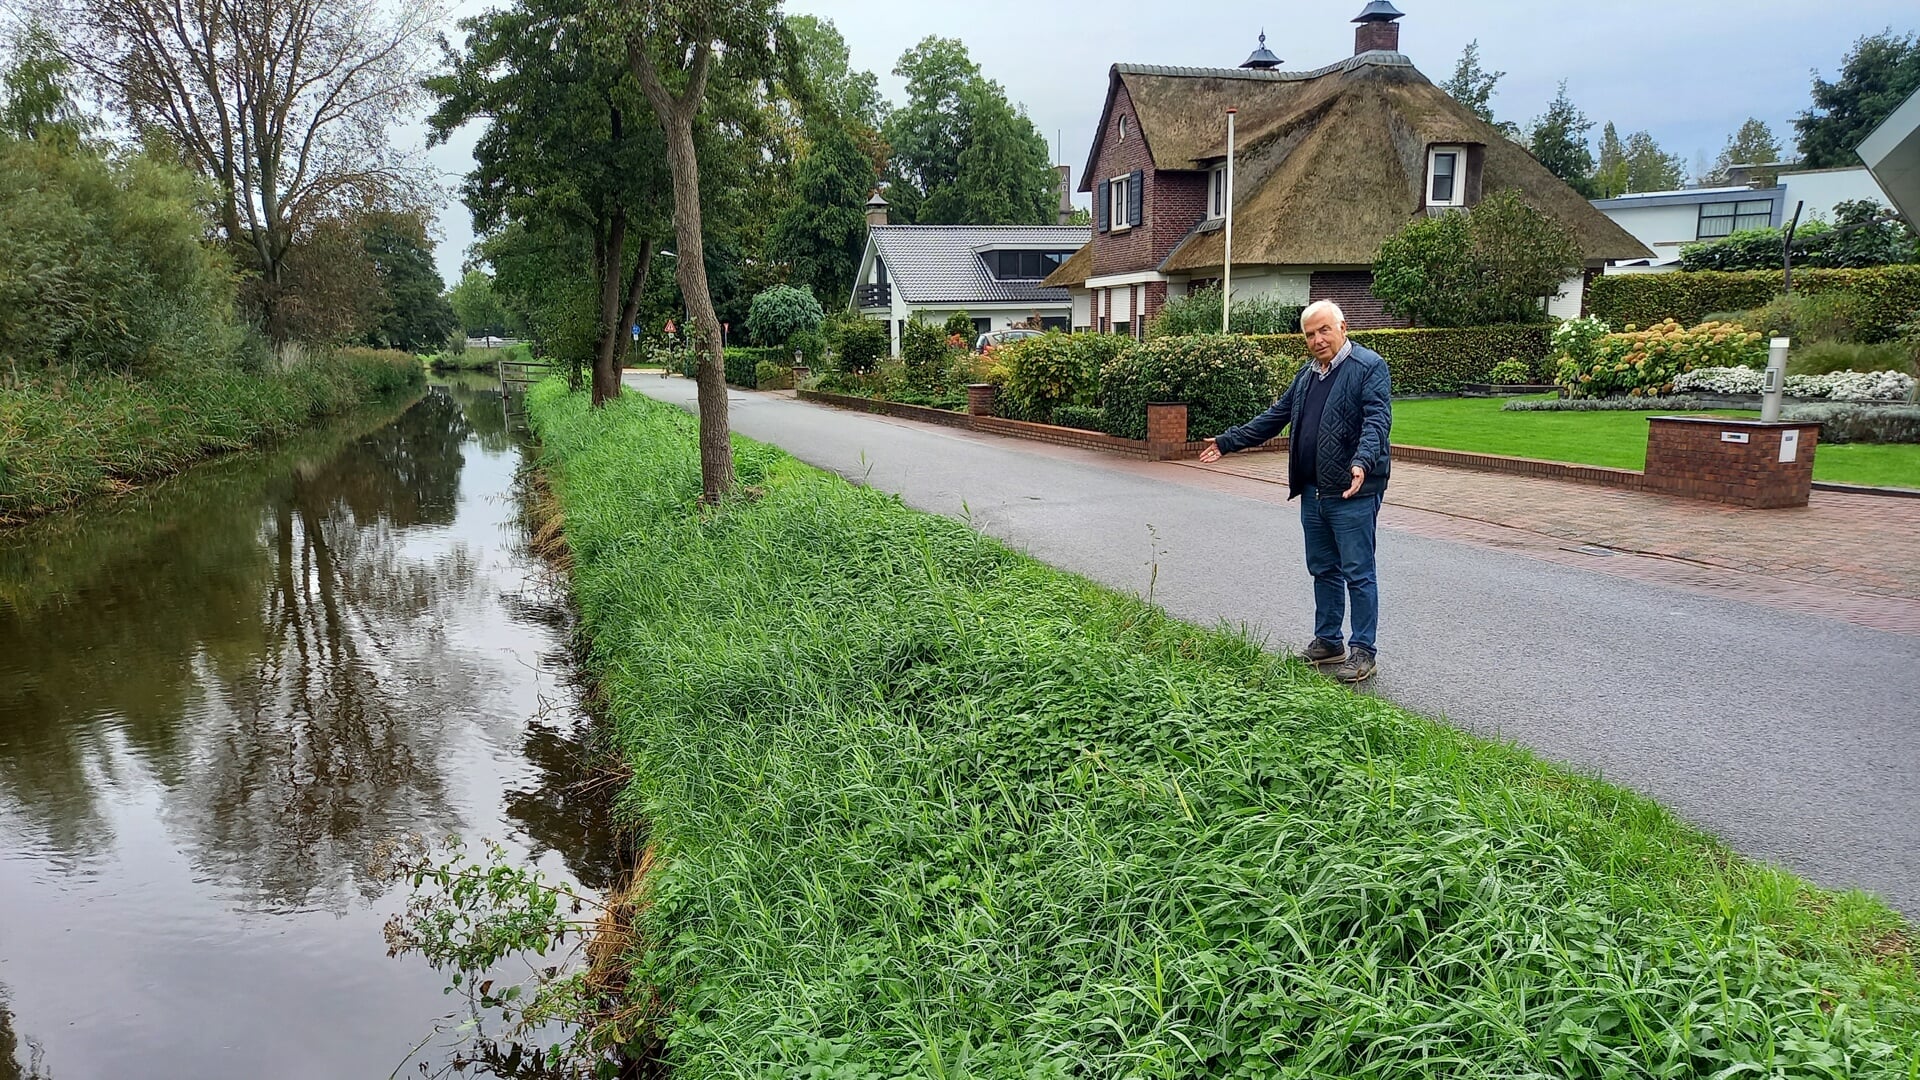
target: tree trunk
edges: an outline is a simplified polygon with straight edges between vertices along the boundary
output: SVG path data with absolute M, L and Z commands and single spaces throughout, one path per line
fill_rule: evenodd
M 734 485 L 721 330 L 710 296 L 704 261 L 698 165 L 691 126 L 698 100 L 679 103 L 662 117 L 674 193 L 674 217 L 677 249 L 676 276 L 691 323 L 689 335 L 701 356 L 696 375 L 699 412 L 699 440 L 704 501 L 712 503 L 730 493 Z

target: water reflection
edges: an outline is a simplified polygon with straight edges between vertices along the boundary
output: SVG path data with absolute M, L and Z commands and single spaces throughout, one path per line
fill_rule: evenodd
M 400 832 L 491 834 L 597 882 L 607 837 L 578 810 L 577 690 L 567 683 L 567 609 L 522 549 L 513 496 L 520 451 L 493 391 L 474 384 L 438 387 L 402 414 L 369 415 L 267 453 L 210 464 L 148 491 L 0 536 L 0 910 L 0 957 L 27 1027 L 51 1034 L 48 1068 L 70 1075 L 109 1075 L 166 1061 L 172 1075 L 384 1075 L 445 1009 L 436 976 L 386 962 L 363 863 L 375 844 Z M 12 1016 L 0 1011 L 0 1048 L 14 1038 Z

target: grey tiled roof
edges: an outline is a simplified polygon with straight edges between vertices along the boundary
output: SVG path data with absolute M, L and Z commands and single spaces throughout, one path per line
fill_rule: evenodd
M 1071 300 L 1067 288 L 1042 288 L 1038 281 L 999 281 L 989 274 L 978 252 L 997 247 L 1074 251 L 1091 240 L 1090 226 L 953 226 L 889 225 L 871 227 L 872 239 L 886 268 L 889 280 L 907 305 L 980 302 L 1065 304 Z

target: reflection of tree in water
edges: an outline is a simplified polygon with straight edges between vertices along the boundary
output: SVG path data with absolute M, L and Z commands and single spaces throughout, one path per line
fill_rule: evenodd
M 477 567 L 464 548 L 425 562 L 403 549 L 408 527 L 452 522 L 458 502 L 462 444 L 472 431 L 452 398 L 436 393 L 399 419 L 344 443 L 309 442 L 267 459 L 272 469 L 233 469 L 224 482 L 187 486 L 178 502 L 156 497 L 131 516 L 103 515 L 68 546 L 74 556 L 94 556 L 91 567 L 63 566 L 68 588 L 41 595 L 7 576 L 0 602 L 0 674 L 31 673 L 0 691 L 0 801 L 20 804 L 28 822 L 62 850 L 89 851 L 110 840 L 94 808 L 91 770 L 117 768 L 116 732 L 180 798 L 168 799 L 168 816 L 200 841 L 198 853 L 275 904 L 302 905 L 316 888 L 347 879 L 370 837 L 447 820 L 444 735 L 455 719 L 448 705 L 471 699 L 483 675 L 450 649 L 441 631 L 452 605 L 473 593 Z M 62 557 L 58 547 L 14 550 L 0 551 L 0 575 Z
M 0 987 L 0 1080 L 42 1080 L 49 1077 L 40 1058 L 40 1048 L 31 1040 L 26 1040 L 26 1052 L 22 1054 L 21 1039 L 15 1030 L 13 1018 L 4 989 Z
M 459 404 L 481 447 L 489 453 L 500 453 L 511 449 L 518 437 L 508 426 L 498 379 L 494 376 L 460 373 L 434 384 L 434 391 L 446 393 Z

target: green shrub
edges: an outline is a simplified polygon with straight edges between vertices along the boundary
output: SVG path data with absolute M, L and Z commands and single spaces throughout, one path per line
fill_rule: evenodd
M 878 363 L 889 354 L 891 346 L 890 336 L 887 325 L 882 322 L 855 316 L 832 325 L 829 345 L 834 353 L 838 369 L 849 374 L 861 374 L 873 371 Z
M 1795 406 L 1785 411 L 1783 419 L 1795 421 L 1815 421 L 1823 424 L 1817 440 L 1822 444 L 1833 443 L 1907 444 L 1920 443 L 1920 407 L 1873 405 L 1820 404 Z
M 1417 217 L 1380 245 L 1373 262 L 1372 294 L 1379 298 L 1388 312 L 1427 327 L 1470 327 L 1508 323 L 1544 322 L 1547 317 L 1540 300 L 1558 294 L 1565 282 L 1581 273 L 1581 250 L 1571 229 L 1526 203 L 1515 190 L 1492 192 L 1470 211 Z
M 1201 335 L 1220 333 L 1222 290 L 1216 285 L 1196 290 L 1167 302 L 1158 316 L 1147 325 L 1147 338 Z M 1285 303 L 1273 296 L 1262 296 L 1236 301 L 1232 306 L 1230 333 L 1257 335 L 1297 333 L 1303 307 Z
M 822 323 L 824 315 L 820 304 L 809 289 L 780 283 L 755 294 L 750 304 L 746 330 L 751 340 L 764 347 L 783 347 L 795 334 L 816 330 Z
M 995 349 L 993 360 L 1007 372 L 1003 392 L 1012 415 L 1042 423 L 1050 422 L 1054 408 L 1068 404 L 1089 406 L 1095 403 L 1100 374 L 1093 350 L 1079 344 L 1074 337 L 1055 331 L 1035 337 L 1018 340 Z
M 962 341 L 970 344 L 975 338 L 973 319 L 964 311 L 958 311 L 949 315 L 944 322 L 943 332 L 946 337 L 959 337 Z
M 767 360 L 761 360 L 756 365 L 755 377 L 756 389 L 763 390 L 785 390 L 794 388 L 794 372 L 792 368 L 779 365 Z
M 726 383 L 748 389 L 758 389 L 757 372 L 761 363 L 770 363 L 777 367 L 786 367 L 791 354 L 782 347 L 759 347 L 733 346 L 725 349 L 723 353 Z
M 1777 296 L 1765 304 L 1750 311 L 1739 313 L 1727 320 L 1768 336 L 1787 336 L 1797 344 L 1852 342 L 1856 340 L 1863 320 L 1865 305 L 1859 295 L 1849 292 L 1837 291 L 1817 294 L 1797 293 L 1792 296 Z
M 1110 433 L 1136 440 L 1146 438 L 1146 406 L 1151 403 L 1178 402 L 1187 404 L 1190 438 L 1207 437 L 1252 418 L 1273 402 L 1284 388 L 1283 363 L 1260 349 L 1257 339 L 1244 336 L 1200 335 L 1180 338 L 1162 338 L 1142 344 L 1111 359 L 1101 373 L 1101 397 Z
M 1707 313 L 1759 310 L 1781 294 L 1782 275 L 1777 270 L 1734 273 L 1713 272 L 1605 275 L 1594 281 L 1588 292 L 1589 311 L 1616 326 L 1647 326 L 1669 318 L 1684 324 L 1703 322 Z M 1913 321 L 1915 311 L 1920 309 L 1920 265 L 1901 265 L 1867 269 L 1796 269 L 1792 277 L 1796 296 L 1847 293 L 1856 299 L 1853 334 L 1857 341 L 1872 343 L 1898 339 L 1902 325 Z
M 950 347 L 944 328 L 916 320 L 910 320 L 901 329 L 901 357 L 905 370 L 907 386 L 914 391 L 925 393 L 942 389 L 949 370 Z
M 1833 225 L 1818 220 L 1802 222 L 1795 231 L 1793 261 L 1795 268 L 1863 268 L 1915 262 L 1916 256 L 1915 233 L 1900 220 L 1886 218 L 1885 207 L 1873 200 L 1845 200 L 1836 205 Z M 1778 270 L 1782 267 L 1784 227 L 1740 231 L 1718 241 L 1684 246 L 1681 250 L 1680 268 L 1684 271 Z
M 1455 393 L 1463 384 L 1481 381 L 1491 364 L 1514 357 L 1537 367 L 1549 353 L 1550 326 L 1543 324 L 1511 325 L 1464 328 L 1430 328 L 1354 331 L 1350 340 L 1378 352 L 1388 364 L 1395 394 Z M 1252 339 L 1261 351 L 1286 361 L 1289 377 L 1308 356 L 1304 336 L 1296 334 L 1267 336 Z
M 1791 375 L 1820 375 L 1843 371 L 1892 371 L 1917 375 L 1911 355 L 1904 344 L 1896 341 L 1873 344 L 1844 344 L 1825 342 L 1794 346 L 1790 349 L 1787 370 Z
M 1706 323 L 1688 329 L 1668 319 L 1649 328 L 1606 335 L 1592 351 L 1592 362 L 1583 364 L 1570 356 L 1560 361 L 1555 379 L 1577 397 L 1605 397 L 1622 394 L 1632 397 L 1657 396 L 1671 393 L 1676 375 L 1701 368 L 1753 367 L 1757 356 L 1761 368 L 1765 365 L 1766 345 L 1764 337 L 1734 324 Z
M 1106 432 L 1108 423 L 1105 410 L 1095 406 L 1072 404 L 1061 404 L 1053 410 L 1052 423 L 1058 426 L 1098 432 Z
M 1510 358 L 1496 363 L 1489 369 L 1485 379 L 1486 383 L 1512 385 L 1529 383 L 1532 377 L 1532 365 L 1516 358 Z

